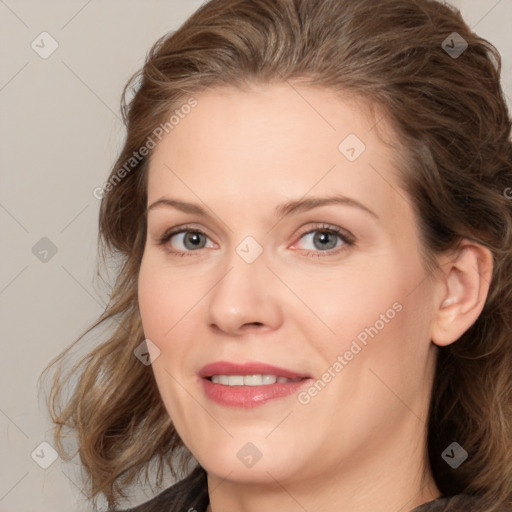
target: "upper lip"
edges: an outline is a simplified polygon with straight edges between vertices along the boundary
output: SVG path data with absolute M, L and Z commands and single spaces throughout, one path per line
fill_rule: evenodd
M 274 375 L 278 377 L 284 377 L 290 379 L 305 378 L 309 378 L 309 375 L 278 367 L 270 364 L 257 362 L 239 363 L 234 363 L 223 361 L 219 361 L 205 365 L 199 372 L 199 376 L 203 378 L 208 378 L 214 375 Z

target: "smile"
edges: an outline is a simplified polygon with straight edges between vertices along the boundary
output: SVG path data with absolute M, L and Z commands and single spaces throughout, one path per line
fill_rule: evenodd
M 199 372 L 204 393 L 208 399 L 224 407 L 248 409 L 256 407 L 277 399 L 282 399 L 300 391 L 303 387 L 311 382 L 311 377 L 304 373 L 278 367 L 264 363 L 254 362 L 241 364 L 221 361 L 205 365 Z
M 229 386 L 254 386 L 269 385 L 279 383 L 297 382 L 303 379 L 300 378 L 291 379 L 281 376 L 271 375 L 256 374 L 254 375 L 214 375 L 210 378 L 211 382 Z

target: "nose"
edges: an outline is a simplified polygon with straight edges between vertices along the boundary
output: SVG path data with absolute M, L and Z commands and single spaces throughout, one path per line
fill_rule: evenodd
M 279 328 L 283 319 L 281 306 L 282 302 L 279 295 L 282 291 L 278 285 L 279 284 L 273 273 L 267 268 L 263 254 L 254 262 L 248 264 L 233 250 L 226 273 L 222 276 L 207 297 L 209 301 L 207 312 L 207 322 L 211 328 L 226 335 L 233 336 L 239 336 L 245 333 L 270 331 Z

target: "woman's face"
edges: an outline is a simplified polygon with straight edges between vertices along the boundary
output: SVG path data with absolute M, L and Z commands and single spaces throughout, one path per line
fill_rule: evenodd
M 148 234 L 139 277 L 139 301 L 145 336 L 161 351 L 152 366 L 163 402 L 182 440 L 209 473 L 242 482 L 268 482 L 272 478 L 283 484 L 301 479 L 314 486 L 316 479 L 335 478 L 379 463 L 392 474 L 391 459 L 423 458 L 422 443 L 435 361 L 435 349 L 430 340 L 433 311 L 433 288 L 420 259 L 418 232 L 412 209 L 394 174 L 392 150 L 377 137 L 374 120 L 353 104 L 339 99 L 327 90 L 285 85 L 264 85 L 245 92 L 233 89 L 211 89 L 197 96 L 197 104 L 161 141 L 153 153 L 148 176 Z

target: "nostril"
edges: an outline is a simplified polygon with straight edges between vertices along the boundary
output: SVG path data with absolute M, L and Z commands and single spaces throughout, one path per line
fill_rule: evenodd
M 249 328 L 255 326 L 263 326 L 263 323 L 259 322 L 249 322 L 251 323 L 247 323 L 242 326 L 244 328 Z

